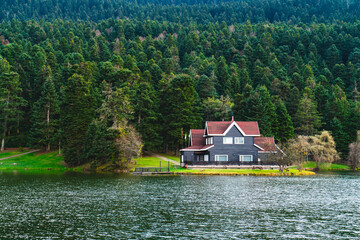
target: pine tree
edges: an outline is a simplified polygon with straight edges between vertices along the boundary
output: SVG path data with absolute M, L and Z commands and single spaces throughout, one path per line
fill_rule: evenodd
M 83 76 L 75 74 L 68 79 L 64 95 L 64 101 L 61 108 L 61 126 L 63 133 L 63 137 L 64 141 L 63 146 L 64 161 L 70 166 L 77 166 L 85 162 L 82 155 L 84 144 L 84 138 L 88 128 L 94 116 L 94 98 L 90 94 L 90 90 L 89 83 L 84 80 Z
M 59 111 L 60 111 L 58 98 L 52 78 L 51 70 L 48 66 L 47 71 L 47 78 L 42 88 L 40 99 L 34 104 L 34 109 L 32 119 L 33 124 L 30 133 L 30 141 L 32 146 L 41 146 L 47 149 L 45 150 L 50 152 L 51 145 L 57 144 L 56 139 L 57 141 L 59 126 Z
M 201 99 L 205 99 L 211 97 L 215 97 L 216 95 L 216 90 L 214 85 L 215 85 L 212 78 L 209 78 L 209 77 L 205 75 L 201 75 L 201 76 L 197 83 L 196 88 L 198 94 Z
M 159 127 L 160 129 L 159 120 L 159 104 L 154 90 L 150 84 L 145 82 L 140 84 L 137 90 L 133 100 L 134 104 L 135 125 L 137 129 L 141 135 L 144 143 L 144 148 L 148 150 L 153 150 L 158 149 L 162 142 L 159 133 Z
M 251 84 L 251 80 L 249 76 L 249 74 L 247 70 L 247 64 L 245 59 L 243 57 L 240 62 L 239 76 L 240 84 L 240 88 L 242 92 L 247 84 Z
M 185 133 L 189 132 L 191 128 L 198 127 L 200 122 L 199 105 L 196 92 L 194 86 L 194 79 L 190 76 L 186 74 L 181 74 L 174 77 L 169 83 L 164 85 L 166 87 L 164 93 L 163 91 L 164 96 L 161 101 L 163 101 L 161 110 L 164 121 L 163 124 L 163 132 L 164 144 L 170 143 L 175 151 L 176 152 L 183 142 L 181 135 L 181 129 Z M 165 151 L 167 148 L 165 145 Z
M 295 137 L 293 123 L 290 116 L 287 111 L 285 106 L 283 102 L 279 99 L 275 104 L 277 120 L 277 129 L 276 127 L 277 132 L 275 132 L 275 139 L 283 143 L 284 143 L 291 139 Z
M 321 125 L 321 118 L 317 110 L 317 107 L 315 102 L 309 97 L 307 93 L 304 93 L 303 96 L 300 101 L 299 104 L 296 114 L 295 113 L 296 131 L 297 133 L 309 136 L 315 134 L 318 129 Z
M 259 121 L 259 126 L 261 130 L 261 133 L 265 136 L 272 136 L 278 131 L 277 128 L 277 124 L 278 126 L 277 120 L 275 106 L 272 101 L 270 95 L 270 94 L 265 86 L 261 86 L 256 89 L 256 92 L 259 93 L 260 100 L 264 110 L 257 121 Z
M 0 75 L 0 119 L 2 134 L 1 151 L 4 151 L 5 145 L 5 141 L 6 135 L 9 129 L 9 126 L 15 122 L 19 121 L 21 116 L 23 112 L 20 108 L 21 106 L 25 106 L 26 104 L 25 100 L 20 96 L 22 89 L 20 88 L 19 75 L 14 72 L 5 72 Z
M 217 67 L 216 75 L 218 80 L 218 86 L 216 86 L 217 91 L 220 95 L 229 94 L 230 86 L 231 88 L 230 78 L 228 70 L 228 66 L 224 57 L 220 57 Z
M 106 162 L 112 162 L 113 168 L 127 168 L 132 158 L 140 155 L 142 148 L 142 142 L 140 136 L 133 127 L 129 125 L 129 121 L 133 112 L 130 101 L 130 96 L 125 93 L 124 89 L 119 88 L 112 90 L 111 85 L 103 81 L 103 93 L 104 101 L 97 111 L 100 116 L 90 124 L 85 139 L 86 139 L 83 153 L 84 153 L 83 157 L 86 162 L 92 162 L 92 166 L 97 166 Z

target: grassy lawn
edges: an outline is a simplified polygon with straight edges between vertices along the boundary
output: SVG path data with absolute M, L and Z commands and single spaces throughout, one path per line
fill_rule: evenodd
M 176 156 L 169 154 L 159 153 L 159 155 L 163 156 L 170 159 L 180 163 L 180 156 Z
M 173 169 L 171 170 L 175 173 L 181 174 L 210 175 L 251 175 L 270 176 L 277 176 L 281 175 L 279 171 L 277 170 L 270 170 L 248 169 L 188 169 L 180 168 L 178 169 Z M 289 171 L 284 172 L 284 175 L 313 175 L 316 173 L 309 171 L 302 171 L 301 174 L 298 170 L 294 169 L 289 169 Z
M 29 151 L 31 150 L 27 150 L 21 151 L 17 150 L 15 151 L 8 151 L 0 152 L 0 158 L 3 158 L 19 154 L 24 153 Z
M 71 169 L 67 168 L 63 163 L 63 156 L 58 156 L 58 152 L 51 152 L 49 153 L 33 153 L 0 161 L 0 170 L 25 170 L 23 169 L 32 170 L 78 170 L 82 168 Z
M 138 158 L 133 160 L 132 163 L 132 168 L 141 167 L 160 167 L 160 160 L 161 162 L 161 167 L 166 167 L 168 166 L 168 162 L 155 157 L 149 156 L 143 156 L 145 157 Z M 172 163 L 170 163 L 170 167 L 172 167 Z
M 347 165 L 331 163 L 322 163 L 320 169 L 321 167 L 321 170 L 329 171 L 336 170 L 350 170 L 350 167 Z M 312 161 L 305 164 L 304 163 L 304 168 L 316 168 L 316 162 Z

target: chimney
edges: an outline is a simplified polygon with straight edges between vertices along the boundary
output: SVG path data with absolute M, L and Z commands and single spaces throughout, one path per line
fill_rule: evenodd
M 232 116 L 232 123 L 234 120 L 234 116 Z

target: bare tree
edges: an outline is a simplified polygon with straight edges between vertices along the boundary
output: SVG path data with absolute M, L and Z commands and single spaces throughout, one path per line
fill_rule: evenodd
M 292 163 L 292 159 L 288 157 L 284 151 L 282 149 L 282 145 L 279 146 L 273 143 L 268 142 L 270 143 L 265 144 L 265 149 L 269 149 L 268 150 L 265 156 L 265 161 L 267 161 L 269 163 L 273 163 L 278 165 L 279 166 L 279 170 L 282 174 L 284 171 L 284 169 Z
M 298 170 L 301 172 L 303 170 L 303 166 L 306 161 L 307 161 L 310 147 L 310 145 L 308 141 L 309 137 L 305 136 L 298 136 L 296 137 L 298 138 L 289 140 L 289 141 L 283 149 L 286 154 L 286 156 L 292 160 L 292 163 L 296 165 Z
M 312 136 L 308 138 L 308 142 L 310 146 L 308 148 L 310 153 L 313 155 L 316 162 L 316 169 L 320 169 L 322 163 L 326 162 L 329 163 L 333 162 L 339 159 L 340 158 L 336 150 L 336 145 L 334 140 L 330 133 L 327 131 L 322 131 L 320 135 L 318 135 Z
M 355 170 L 359 169 L 360 165 L 360 131 L 358 131 L 358 137 L 356 142 L 350 144 L 349 147 L 350 148 L 349 155 L 349 161 L 352 169 Z
M 128 166 L 132 159 L 140 156 L 142 149 L 143 146 L 142 141 L 140 136 L 132 126 L 128 125 L 124 128 L 126 129 L 120 128 L 118 128 L 119 134 L 117 138 L 115 138 L 115 145 L 116 147 L 119 151 L 119 157 L 117 163 L 121 168 L 125 168 Z

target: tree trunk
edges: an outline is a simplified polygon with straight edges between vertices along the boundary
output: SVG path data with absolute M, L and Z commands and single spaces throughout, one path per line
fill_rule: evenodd
M 61 153 L 61 142 L 59 140 L 59 148 L 58 146 L 59 156 Z
M 5 118 L 3 124 L 3 132 L 1 146 L 1 151 L 4 151 L 5 141 L 6 132 L 7 128 L 6 130 L 7 126 L 6 127 L 7 123 L 7 115 L 6 113 Z
M 167 153 L 168 151 L 168 144 L 165 140 L 164 144 L 164 148 L 163 149 L 164 153 Z
M 46 151 L 49 152 L 50 150 L 50 136 L 49 132 L 50 120 L 50 103 L 47 109 L 47 146 Z
M 8 113 L 6 113 L 4 117 L 3 128 L 3 133 L 1 145 L 1 151 L 4 151 L 5 145 L 5 138 L 7 130 L 7 123 L 8 117 Z M 5 109 L 8 109 L 10 100 L 10 92 L 8 92 L 7 100 L 6 101 L 6 105 Z

